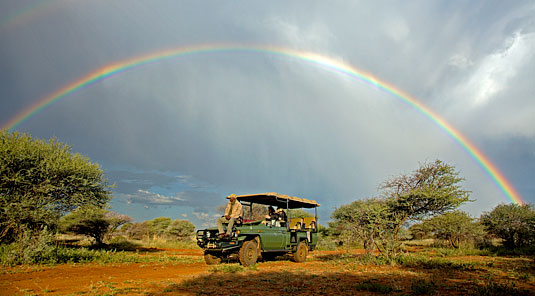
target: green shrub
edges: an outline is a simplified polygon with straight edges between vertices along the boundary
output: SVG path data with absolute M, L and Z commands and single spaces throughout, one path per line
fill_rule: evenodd
M 46 227 L 39 231 L 25 230 L 24 232 L 20 233 L 16 241 L 8 245 L 0 245 L 0 261 L 2 265 L 7 265 L 30 264 L 41 263 L 42 260 L 51 256 L 55 251 L 55 246 L 52 245 L 53 234 L 49 232 Z
M 11 243 L 27 229 L 37 231 L 45 225 L 49 227 L 54 227 L 61 215 L 80 206 L 88 205 L 103 206 L 111 198 L 108 184 L 99 165 L 91 162 L 90 159 L 77 153 L 73 154 L 71 147 L 53 139 L 46 141 L 33 138 L 27 134 L 11 133 L 6 130 L 0 132 L 0 208 L 2 212 L 0 216 L 0 240 L 4 243 Z
M 485 213 L 481 216 L 481 222 L 487 229 L 487 231 L 504 240 L 503 242 L 504 246 L 511 248 L 522 247 L 527 247 L 535 245 L 535 206 L 528 204 L 523 205 L 511 204 L 502 204 L 495 207 L 491 212 Z
M 475 242 L 486 234 L 483 225 L 471 218 L 467 213 L 460 211 L 454 211 L 435 216 L 426 220 L 422 224 L 413 225 L 411 228 L 416 235 L 422 235 L 423 232 L 427 231 L 429 236 L 430 235 L 437 240 L 434 243 L 435 246 L 446 246 L 454 248 L 473 246 Z
M 316 250 L 336 250 L 337 246 L 337 244 L 331 237 L 327 236 L 319 236 L 317 245 L 316 246 Z
M 194 235 L 195 226 L 190 221 L 177 219 L 173 220 L 167 217 L 159 217 L 152 220 L 139 223 L 126 224 L 124 228 L 120 228 L 130 239 L 143 240 L 186 240 Z

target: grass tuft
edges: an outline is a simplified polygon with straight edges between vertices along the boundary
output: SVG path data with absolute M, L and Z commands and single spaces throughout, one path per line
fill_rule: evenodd
M 242 266 L 238 264 L 225 264 L 223 265 L 218 265 L 213 267 L 208 271 L 212 272 L 217 273 L 215 272 L 234 273 L 241 272 L 245 271 L 245 268 Z
M 511 296 L 530 295 L 535 294 L 531 291 L 521 289 L 516 287 L 514 282 L 502 283 L 497 283 L 489 278 L 483 286 L 477 286 L 474 291 L 474 295 L 483 296 L 493 296 L 506 295 Z

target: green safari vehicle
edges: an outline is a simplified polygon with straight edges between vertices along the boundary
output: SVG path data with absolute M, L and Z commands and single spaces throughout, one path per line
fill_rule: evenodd
M 272 192 L 237 196 L 237 200 L 245 207 L 249 206 L 251 215 L 248 220 L 244 219 L 235 223 L 230 237 L 224 238 L 218 237 L 218 228 L 210 228 L 196 231 L 197 244 L 204 250 L 204 256 L 206 264 L 217 264 L 237 257 L 243 266 L 248 266 L 256 263 L 258 259 L 269 260 L 281 255 L 290 254 L 295 262 L 304 262 L 309 252 L 314 250 L 318 240 L 317 208 L 319 205 L 316 201 L 279 194 Z M 253 204 L 267 205 L 286 209 L 287 220 L 274 223 L 266 223 L 261 220 L 252 221 Z M 298 209 L 301 208 L 314 209 L 314 217 L 297 218 L 291 216 L 289 209 Z

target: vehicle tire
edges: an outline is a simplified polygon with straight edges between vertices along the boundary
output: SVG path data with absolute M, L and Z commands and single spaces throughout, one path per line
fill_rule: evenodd
M 246 267 L 254 264 L 257 262 L 258 254 L 257 249 L 257 245 L 255 241 L 248 241 L 244 242 L 239 252 L 239 260 L 242 265 Z
M 305 241 L 300 241 L 297 246 L 296 250 L 293 254 L 293 259 L 294 261 L 299 263 L 304 261 L 305 263 L 308 252 L 308 247 Z
M 221 262 L 221 257 L 216 256 L 205 252 L 204 257 L 206 264 L 211 265 L 220 264 Z

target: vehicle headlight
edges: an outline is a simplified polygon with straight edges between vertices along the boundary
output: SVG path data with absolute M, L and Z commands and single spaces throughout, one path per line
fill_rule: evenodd
M 209 238 L 210 237 L 210 233 L 208 230 L 206 233 L 206 237 Z

